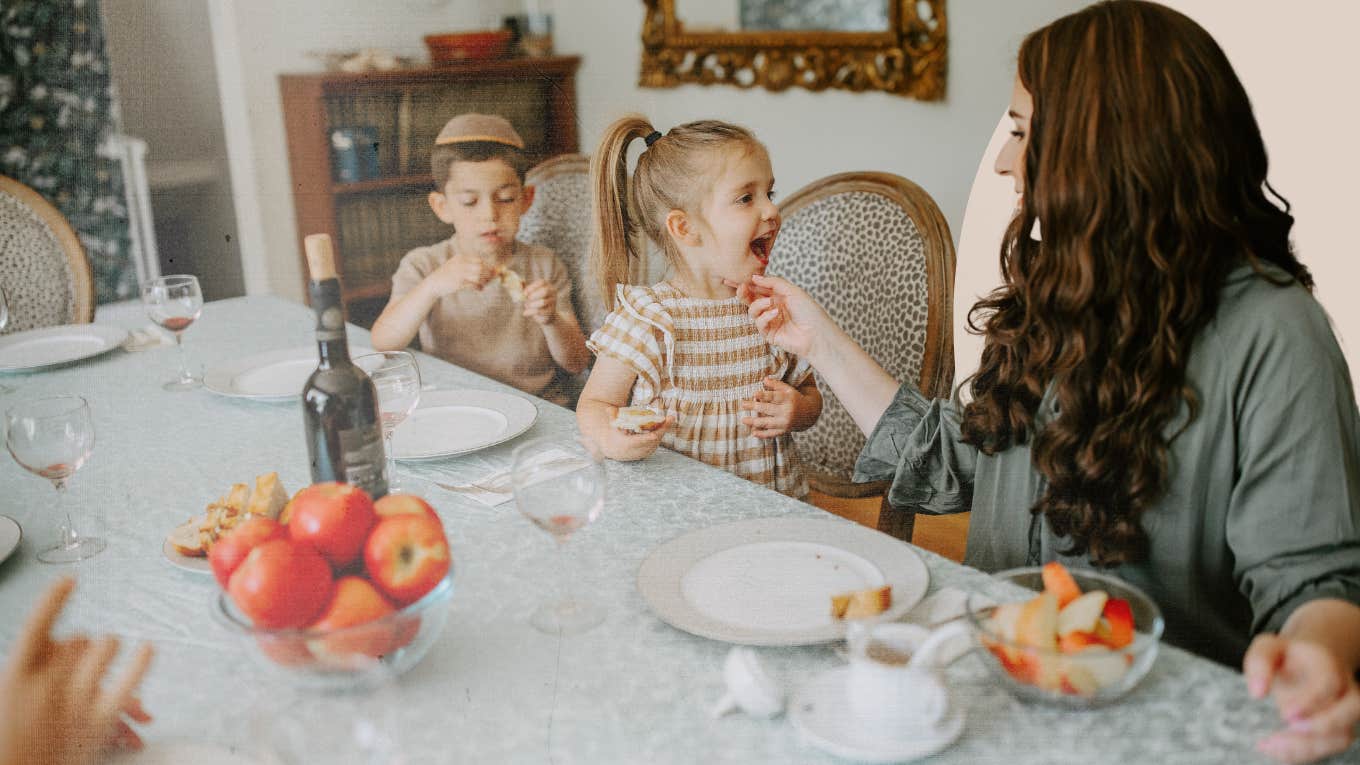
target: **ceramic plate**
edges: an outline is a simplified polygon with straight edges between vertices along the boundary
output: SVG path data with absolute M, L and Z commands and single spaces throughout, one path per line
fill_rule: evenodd
M 830 617 L 831 595 L 891 584 L 893 604 L 882 618 L 894 621 L 921 601 L 929 586 L 929 575 L 925 563 L 910 546 L 883 533 L 848 522 L 816 519 L 765 518 L 729 523 L 692 532 L 661 545 L 644 560 L 636 576 L 639 591 L 657 617 L 679 629 L 716 640 L 747 645 L 772 646 L 807 645 L 835 641 L 844 637 L 844 625 Z
M 104 325 L 80 324 L 36 329 L 0 337 L 0 372 L 19 372 L 72 362 L 100 355 L 116 348 L 127 338 L 127 330 Z
M 22 537 L 22 529 L 16 521 L 6 516 L 0 516 L 0 563 L 2 563 L 12 555 L 19 547 Z
M 891 735 L 876 734 L 863 730 L 855 716 L 850 712 L 845 698 L 849 667 L 838 667 L 816 676 L 797 691 L 790 706 L 789 717 L 803 739 L 820 749 L 841 758 L 867 763 L 897 763 L 919 759 L 940 752 L 959 738 L 964 726 L 964 716 L 957 704 L 937 726 L 905 726 Z
M 397 460 L 416 460 L 440 458 L 469 452 L 495 445 L 514 438 L 529 429 L 537 418 L 537 408 L 531 401 L 521 396 L 506 393 L 472 390 L 431 390 L 423 392 L 417 408 L 393 433 L 393 449 Z
M 294 399 L 300 395 L 307 380 L 318 364 L 318 353 L 315 345 L 267 352 L 213 367 L 205 374 L 204 385 L 208 390 L 224 396 L 267 401 L 278 401 Z M 373 351 L 366 347 L 352 347 L 349 352 L 353 358 Z
M 212 570 L 209 560 L 206 556 L 198 557 L 186 556 L 178 552 L 168 539 L 163 541 L 162 549 L 163 557 L 172 565 L 180 569 L 196 573 L 212 575 Z M 186 524 L 197 523 L 197 520 L 189 520 Z

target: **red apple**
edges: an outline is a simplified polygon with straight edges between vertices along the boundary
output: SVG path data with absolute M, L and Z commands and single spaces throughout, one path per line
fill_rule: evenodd
M 387 517 L 379 522 L 367 540 L 364 553 L 365 567 L 372 582 L 398 605 L 406 605 L 417 600 L 435 587 L 446 576 L 451 564 L 451 556 L 442 526 L 424 515 L 407 513 Z
M 313 663 L 314 658 L 309 649 L 305 638 L 302 633 L 292 632 L 286 632 L 277 634 L 259 634 L 255 641 L 262 652 L 277 664 L 290 667 L 301 667 Z
M 288 539 L 273 539 L 253 548 L 229 579 L 228 591 L 235 605 L 258 627 L 266 629 L 298 628 L 311 623 L 330 601 L 334 586 L 330 568 L 324 557 L 311 546 Z
M 1135 627 L 1130 605 L 1126 600 L 1111 597 L 1106 603 L 1102 614 L 1103 618 L 1097 629 L 1097 634 L 1110 648 L 1119 649 L 1128 645 L 1133 642 Z
M 423 514 L 442 524 L 435 510 L 422 498 L 409 494 L 389 494 L 374 502 L 374 510 L 380 519 L 391 516 L 405 514 Z
M 265 542 L 275 539 L 287 538 L 288 532 L 284 527 L 273 519 L 261 516 L 249 519 L 215 542 L 210 549 L 208 557 L 215 577 L 222 588 L 226 589 L 232 574 L 247 556 L 251 549 Z
M 292 507 L 287 527 L 293 540 L 311 544 L 338 570 L 355 561 L 362 552 L 365 540 L 376 521 L 372 500 L 363 489 L 343 483 L 329 482 L 312 485 L 300 491 L 290 503 Z
M 334 595 L 318 620 L 309 627 L 309 631 L 333 633 L 312 641 L 313 652 L 320 656 L 340 659 L 357 654 L 378 658 L 396 649 L 396 628 L 389 620 L 374 624 L 396 610 L 368 581 L 356 576 L 346 576 L 337 580 Z

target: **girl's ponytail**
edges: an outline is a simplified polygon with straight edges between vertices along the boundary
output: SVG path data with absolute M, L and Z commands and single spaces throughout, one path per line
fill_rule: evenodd
M 641 262 L 645 252 L 639 240 L 636 215 L 643 211 L 630 210 L 630 186 L 627 169 L 627 149 L 634 138 L 644 138 L 653 132 L 652 124 L 640 115 L 629 115 L 617 120 L 606 129 L 597 150 L 591 158 L 590 175 L 592 194 L 592 228 L 591 263 L 606 306 L 611 311 L 614 307 L 616 285 L 630 282 L 635 269 L 632 264 Z

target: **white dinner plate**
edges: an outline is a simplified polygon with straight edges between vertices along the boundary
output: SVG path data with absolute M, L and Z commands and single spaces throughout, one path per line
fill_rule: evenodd
M 195 573 L 212 575 L 211 564 L 206 556 L 197 557 L 184 555 L 178 552 L 167 537 L 162 543 L 162 553 L 165 560 L 174 566 L 183 570 Z M 197 518 L 185 522 L 185 524 L 197 524 Z
M 82 360 L 102 354 L 119 347 L 128 335 L 126 330 L 113 326 L 90 324 L 78 324 L 36 329 L 0 337 L 0 372 L 20 372 Z
M 949 746 L 959 738 L 964 726 L 964 713 L 956 703 L 937 726 L 904 725 L 892 734 L 873 733 L 864 729 L 845 701 L 849 667 L 842 666 L 824 672 L 800 687 L 794 696 L 790 707 L 789 716 L 794 726 L 805 740 L 820 749 L 841 758 L 866 763 L 897 763 L 911 761 L 935 754 Z
M 224 396 L 267 401 L 292 400 L 300 395 L 308 379 L 319 363 L 317 346 L 311 345 L 266 352 L 213 367 L 204 375 L 204 385 L 208 390 Z M 374 351 L 368 347 L 351 347 L 350 351 L 351 359 Z
M 393 432 L 393 451 L 397 460 L 433 459 L 461 454 L 496 445 L 516 437 L 528 430 L 537 419 L 537 408 L 530 400 L 518 395 L 490 391 L 468 390 L 424 390 L 416 409 Z
M 0 516 L 0 564 L 8 559 L 18 548 L 22 539 L 22 530 L 18 523 L 13 519 L 6 516 Z
M 637 575 L 638 590 L 657 617 L 679 629 L 711 639 L 740 644 L 763 646 L 807 645 L 834 641 L 844 637 L 844 624 L 830 617 L 832 595 L 891 584 L 892 604 L 882 618 L 894 621 L 920 602 L 929 587 L 929 574 L 926 565 L 910 546 L 883 533 L 848 522 L 816 519 L 764 518 L 719 525 L 682 535 L 658 547 L 642 562 Z

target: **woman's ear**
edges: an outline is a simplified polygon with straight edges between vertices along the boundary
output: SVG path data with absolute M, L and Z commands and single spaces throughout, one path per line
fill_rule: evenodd
M 448 203 L 447 197 L 442 193 L 438 191 L 429 192 L 427 199 L 432 210 L 438 219 L 443 222 L 450 225 L 454 223 Z
M 677 243 L 690 247 L 696 247 L 701 245 L 702 241 L 696 228 L 687 213 L 678 209 L 672 209 L 667 215 L 665 220 L 668 233 Z

